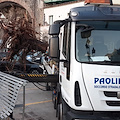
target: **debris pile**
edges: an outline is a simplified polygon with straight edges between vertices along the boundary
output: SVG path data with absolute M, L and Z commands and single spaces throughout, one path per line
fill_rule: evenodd
M 31 22 L 30 24 L 27 20 L 27 18 L 23 18 L 16 21 L 14 20 L 7 25 L 6 25 L 2 22 L 1 24 L 2 28 L 4 31 L 3 42 L 1 46 L 1 49 L 6 47 L 6 45 L 9 45 L 9 51 L 10 53 L 8 58 L 12 60 L 13 56 L 16 54 L 18 55 L 22 50 L 24 53 L 25 54 L 29 52 L 31 50 L 38 50 L 44 52 L 47 48 L 48 44 L 45 42 L 40 41 L 36 39 L 36 33 L 34 29 L 32 27 Z
M 9 46 L 9 53 L 7 57 L 7 60 L 12 62 L 15 55 L 20 56 L 22 59 L 22 61 L 25 65 L 26 57 L 27 53 L 31 51 L 31 50 L 35 50 L 43 52 L 45 52 L 48 46 L 48 43 L 46 42 L 42 42 L 44 41 L 37 40 L 36 35 L 37 34 L 32 26 L 32 23 L 29 22 L 26 15 L 23 16 L 25 17 L 18 19 L 20 20 L 17 20 L 15 19 L 6 24 L 2 21 L 0 21 L 1 29 L 3 29 L 4 33 L 3 38 L 2 37 L 3 43 L 1 45 L 1 49 L 5 48 Z

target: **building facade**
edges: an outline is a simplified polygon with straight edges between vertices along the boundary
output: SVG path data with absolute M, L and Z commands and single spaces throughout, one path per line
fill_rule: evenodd
M 49 26 L 50 25 L 55 21 L 58 20 L 63 20 L 69 17 L 68 16 L 68 15 L 71 8 L 80 6 L 84 6 L 84 0 L 79 0 L 75 1 L 69 0 L 70 1 L 66 0 L 67 1 L 63 0 L 64 1 L 60 0 L 59 1 L 57 0 L 46 0 L 48 1 L 44 1 L 44 24 L 41 28 L 42 37 L 47 41 L 49 40 L 48 32 Z

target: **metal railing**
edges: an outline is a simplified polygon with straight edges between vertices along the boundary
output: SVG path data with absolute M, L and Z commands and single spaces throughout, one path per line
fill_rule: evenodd
M 25 106 L 25 85 L 27 84 L 27 80 L 22 79 L 8 74 L 1 72 L 0 73 L 0 119 L 3 119 L 8 117 L 12 114 L 15 107 L 15 104 L 17 99 L 18 93 L 21 87 L 23 86 L 23 119 L 21 120 L 24 120 Z

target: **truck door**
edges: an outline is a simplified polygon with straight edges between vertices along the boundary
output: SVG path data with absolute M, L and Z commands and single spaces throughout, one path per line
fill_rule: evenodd
M 71 25 L 69 21 L 68 24 L 67 22 L 64 26 L 63 39 L 62 48 L 61 53 L 61 57 L 63 58 L 60 58 L 66 60 L 63 62 L 61 62 L 61 74 L 60 78 L 62 82 L 63 81 L 64 82 L 69 81 L 70 77 L 70 45 L 71 41 L 70 43 L 71 38 L 70 40 L 71 34 Z

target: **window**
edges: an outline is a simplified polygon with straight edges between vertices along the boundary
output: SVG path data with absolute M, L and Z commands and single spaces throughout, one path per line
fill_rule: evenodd
M 66 66 L 67 70 L 67 72 L 66 77 L 68 81 L 70 78 L 70 47 L 71 41 L 70 43 L 71 39 L 71 26 L 70 22 L 64 25 L 63 41 L 63 47 L 62 52 L 67 61 L 68 61 Z
M 45 26 L 45 15 L 44 13 L 43 23 Z
M 50 15 L 49 18 L 49 24 L 51 25 L 53 22 L 53 15 Z
M 118 21 L 114 21 L 116 22 L 110 21 L 84 21 L 84 24 L 94 27 L 94 30 L 91 31 L 91 36 L 88 38 L 82 38 L 81 35 L 81 31 L 83 28 L 79 25 L 83 24 L 81 20 L 78 25 L 77 23 L 76 26 L 76 59 L 80 62 L 85 62 L 105 64 L 116 64 L 120 63 L 120 26 L 119 28 L 120 22 Z
M 66 59 L 69 60 L 70 44 L 70 40 L 71 32 L 70 26 L 71 28 L 70 23 L 66 23 L 68 24 L 65 24 L 64 28 L 63 39 L 63 48 L 62 52 Z

